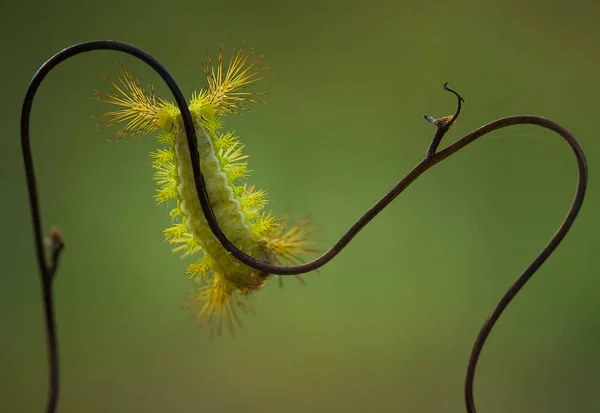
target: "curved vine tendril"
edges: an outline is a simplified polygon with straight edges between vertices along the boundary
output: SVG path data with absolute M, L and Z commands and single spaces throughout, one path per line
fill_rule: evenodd
M 197 140 L 191 115 L 184 96 L 174 79 L 160 62 L 143 50 L 122 42 L 103 40 L 77 44 L 64 49 L 47 60 L 33 76 L 24 99 L 21 116 L 21 143 L 26 175 L 34 233 L 34 240 L 41 281 L 47 336 L 49 368 L 49 392 L 46 413 L 55 413 L 57 405 L 59 390 L 59 367 L 52 287 L 60 256 L 64 243 L 57 230 L 53 230 L 49 238 L 44 241 L 29 133 L 30 115 L 35 95 L 42 82 L 51 70 L 64 61 L 79 54 L 96 50 L 109 50 L 123 52 L 138 58 L 154 69 L 166 83 L 174 97 L 181 113 L 191 156 L 197 194 L 202 208 L 211 229 L 224 248 L 244 264 L 267 273 L 282 275 L 297 275 L 318 269 L 336 257 L 360 231 L 414 181 L 429 169 L 481 137 L 493 131 L 510 126 L 526 124 L 536 125 L 557 133 L 569 144 L 576 158 L 578 169 L 578 181 L 576 193 L 568 214 L 550 241 L 503 296 L 483 325 L 475 342 L 468 364 L 465 382 L 465 400 L 468 413 L 476 413 L 473 392 L 474 375 L 481 351 L 493 327 L 503 312 L 515 296 L 558 246 L 571 227 L 583 203 L 588 175 L 585 156 L 581 147 L 573 135 L 555 122 L 538 116 L 519 115 L 502 118 L 484 125 L 442 150 L 437 151 L 445 134 L 460 114 L 463 98 L 444 83 L 444 89 L 454 94 L 458 100 L 456 112 L 450 119 L 438 120 L 425 116 L 436 127 L 436 131 L 424 158 L 386 194 L 355 222 L 329 250 L 315 260 L 300 265 L 285 267 L 257 260 L 241 251 L 227 239 L 218 224 L 211 206 L 200 169 L 200 160 L 197 148 Z M 46 258 L 44 246 L 49 246 L 51 250 L 49 262 Z

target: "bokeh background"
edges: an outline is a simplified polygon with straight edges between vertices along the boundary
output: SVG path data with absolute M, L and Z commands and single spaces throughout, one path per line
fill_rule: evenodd
M 467 102 L 457 127 L 448 134 L 445 144 L 498 117 L 522 113 L 542 115 L 558 121 L 577 135 L 591 163 L 588 199 L 571 234 L 502 317 L 483 353 L 475 383 L 479 412 L 600 412 L 600 303 L 597 166 L 600 162 L 598 124 L 600 6 L 590 0 L 509 2 L 272 1 L 186 2 L 108 1 L 100 2 L 14 2 L 4 5 L 0 41 L 3 58 L 1 182 L 0 403 L 2 412 L 43 412 L 47 387 L 45 335 L 18 132 L 20 107 L 29 79 L 44 60 L 70 43 L 107 38 L 130 42 L 152 53 L 170 70 L 188 96 L 204 84 L 201 66 L 207 49 L 214 56 L 220 42 L 228 50 L 248 40 L 277 74 L 259 86 L 274 94 L 251 114 L 226 119 L 226 127 L 241 134 L 254 172 L 250 181 L 270 192 L 273 210 L 299 218 L 309 212 L 323 229 L 318 237 L 327 248 L 373 203 L 423 157 L 434 129 L 421 116 L 451 114 L 456 101 L 440 88 L 445 80 L 463 94 Z M 88 97 L 106 85 L 99 74 L 121 59 L 147 83 L 154 82 L 161 97 L 171 98 L 157 76 L 139 62 L 112 52 L 96 52 L 72 59 L 53 72 L 43 84 L 33 108 L 32 137 L 45 231 L 57 224 L 67 242 L 55 288 L 62 369 L 61 413 L 149 412 L 463 412 L 463 375 L 475 335 L 495 303 L 556 230 L 574 195 L 576 171 L 573 155 L 561 138 L 533 127 L 513 127 L 489 135 L 427 173 L 360 234 L 337 259 L 315 274 L 308 275 L 306 288 L 289 279 L 282 291 L 273 281 L 252 301 L 257 315 L 245 317 L 245 328 L 235 337 L 208 338 L 208 330 L 198 330 L 182 304 L 192 284 L 183 275 L 185 264 L 164 242 L 160 231 L 170 222 L 165 209 L 154 206 L 149 152 L 157 147 L 153 137 L 115 144 L 106 142 L 112 131 L 97 132 L 90 115 L 107 109 Z

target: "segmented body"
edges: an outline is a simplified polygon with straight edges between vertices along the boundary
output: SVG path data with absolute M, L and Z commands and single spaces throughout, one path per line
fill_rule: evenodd
M 212 232 L 203 213 L 196 191 L 193 173 L 191 166 L 189 150 L 184 130 L 179 130 L 175 138 L 174 147 L 176 155 L 179 181 L 177 190 L 180 198 L 180 208 L 188 229 L 193 235 L 207 255 L 211 257 L 221 274 L 240 291 L 254 290 L 263 285 L 265 275 L 247 266 L 242 264 L 223 248 Z M 228 239 L 244 252 L 256 258 L 271 262 L 270 255 L 265 243 L 253 235 L 245 213 L 242 209 L 239 199 L 235 196 L 233 188 L 216 155 L 213 140 L 208 132 L 200 124 L 196 126 L 199 156 L 202 160 L 201 169 L 211 204 L 218 222 Z

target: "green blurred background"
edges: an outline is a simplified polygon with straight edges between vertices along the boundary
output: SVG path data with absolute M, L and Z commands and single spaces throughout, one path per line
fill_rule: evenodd
M 597 168 L 599 162 L 598 121 L 600 6 L 591 1 L 487 2 L 289 2 L 235 0 L 228 2 L 15 2 L 4 6 L 1 32 L 3 93 L 0 105 L 4 126 L 0 167 L 3 193 L 0 298 L 0 403 L 2 412 L 43 412 L 47 388 L 45 336 L 23 168 L 18 140 L 20 106 L 30 77 L 46 58 L 74 42 L 107 38 L 130 42 L 155 55 L 172 73 L 188 97 L 204 83 L 200 63 L 222 43 L 227 50 L 248 40 L 277 74 L 260 85 L 274 94 L 253 113 L 226 119 L 226 128 L 237 130 L 246 145 L 255 184 L 269 192 L 275 212 L 289 211 L 294 219 L 310 212 L 321 227 L 322 247 L 327 247 L 423 156 L 434 130 L 421 115 L 450 115 L 456 103 L 440 86 L 448 80 L 467 100 L 459 123 L 447 137 L 447 143 L 500 116 L 527 113 L 553 118 L 577 135 L 588 156 L 591 182 L 586 203 L 570 235 L 503 316 L 483 353 L 476 380 L 476 398 L 480 412 L 600 412 L 600 303 Z M 62 371 L 61 412 L 407 412 L 463 412 L 463 375 L 475 335 L 494 304 L 560 225 L 574 194 L 576 167 L 570 150 L 558 137 L 533 127 L 513 127 L 489 135 L 427 173 L 359 235 L 339 257 L 307 280 L 307 288 L 290 279 L 282 290 L 272 281 L 253 301 L 257 316 L 245 317 L 245 327 L 236 338 L 209 339 L 207 330 L 198 330 L 182 304 L 191 284 L 183 275 L 185 264 L 163 241 L 161 231 L 170 221 L 165 209 L 155 207 L 149 154 L 157 145 L 152 137 L 109 145 L 110 131 L 97 132 L 90 115 L 107 109 L 89 98 L 97 88 L 107 88 L 99 73 L 122 59 L 146 82 L 154 82 L 161 97 L 171 98 L 155 74 L 139 62 L 112 52 L 96 52 L 72 59 L 51 73 L 41 88 L 33 108 L 32 137 L 45 230 L 57 224 L 68 244 L 55 285 Z

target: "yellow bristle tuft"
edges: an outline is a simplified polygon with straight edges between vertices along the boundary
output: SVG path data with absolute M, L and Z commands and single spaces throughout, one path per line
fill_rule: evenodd
M 106 128 L 123 122 L 126 124 L 114 134 L 113 139 L 117 140 L 125 136 L 134 137 L 148 134 L 159 128 L 159 113 L 166 107 L 167 103 L 156 97 L 152 84 L 149 89 L 143 87 L 138 79 L 123 64 L 119 63 L 120 73 L 112 69 L 116 82 L 103 74 L 104 78 L 114 87 L 114 94 L 97 91 L 97 100 L 122 107 L 121 109 L 92 116 L 94 118 L 106 117 L 107 120 L 99 124 L 98 128 Z
M 268 234 L 276 228 L 278 224 L 278 220 L 276 216 L 270 212 L 266 213 L 263 212 L 261 216 L 253 223 L 251 229 L 254 235 L 258 237 L 262 237 Z
M 208 256 L 205 256 L 194 263 L 189 265 L 186 270 L 186 274 L 189 276 L 188 279 L 194 278 L 197 284 L 201 281 L 202 277 L 206 276 L 212 269 L 212 262 Z
M 155 168 L 157 169 L 153 177 L 157 184 L 165 187 L 173 185 L 176 185 L 177 181 L 177 173 L 175 165 L 172 163 L 168 163 Z
M 238 164 L 229 165 L 223 168 L 223 172 L 226 174 L 229 181 L 234 181 L 238 179 L 244 178 L 248 176 L 250 172 L 247 167 L 247 163 L 246 162 Z
M 256 65 L 262 59 L 262 55 L 251 61 L 249 61 L 255 51 L 249 46 L 240 48 L 231 59 L 227 68 L 224 71 L 223 64 L 223 51 L 220 47 L 216 69 L 213 65 L 209 55 L 204 67 L 204 71 L 207 78 L 206 96 L 205 97 L 208 102 L 215 107 L 217 116 L 221 116 L 229 114 L 245 112 L 249 110 L 246 106 L 247 103 L 262 103 L 262 101 L 253 97 L 264 93 L 250 92 L 239 91 L 255 84 L 265 77 L 261 75 L 269 68 L 256 69 Z
M 244 155 L 242 152 L 244 145 L 238 144 L 240 145 L 233 145 L 226 149 L 222 149 L 217 152 L 219 158 L 222 165 L 227 165 L 239 163 L 244 160 L 248 158 L 248 155 Z
M 183 213 L 179 207 L 176 207 L 171 210 L 169 214 L 172 219 L 183 217 Z
M 163 166 L 172 165 L 175 159 L 175 153 L 171 150 L 158 149 L 156 152 L 153 152 L 149 155 L 154 159 L 152 165 L 154 168 L 158 169 Z
M 236 132 L 229 132 L 225 134 L 221 134 L 218 138 L 214 140 L 214 147 L 217 152 L 221 150 L 226 151 L 230 149 L 240 145 L 239 138 L 233 134 Z
M 266 199 L 267 193 L 263 189 L 257 190 L 254 185 L 249 186 L 244 184 L 244 191 L 240 197 L 240 201 L 242 206 L 245 210 L 258 209 L 262 208 L 268 204 L 268 200 Z
M 178 195 L 177 191 L 177 187 L 175 183 L 172 183 L 158 190 L 154 197 L 158 205 L 160 205 L 172 199 L 176 199 Z
M 240 296 L 235 290 L 233 286 L 220 274 L 215 272 L 211 280 L 206 280 L 204 285 L 197 289 L 193 294 L 186 307 L 198 307 L 195 312 L 193 317 L 199 321 L 199 327 L 201 328 L 209 324 L 211 325 L 210 333 L 211 337 L 215 332 L 220 336 L 224 326 L 229 330 L 232 335 L 235 335 L 235 326 L 242 328 L 242 323 L 238 313 L 238 309 L 246 313 L 251 312 L 251 308 Z
M 171 146 L 173 146 L 175 142 L 176 135 L 174 133 L 168 132 L 162 131 L 164 132 L 159 133 L 157 137 L 158 142 Z
M 310 217 L 305 217 L 287 231 L 284 231 L 285 221 L 283 220 L 272 227 L 272 231 L 265 236 L 264 240 L 267 247 L 272 250 L 276 257 L 279 263 L 281 258 L 288 263 L 293 264 L 298 264 L 302 262 L 299 255 L 319 252 L 319 250 L 307 247 L 312 244 L 310 237 L 320 229 L 310 223 Z
M 183 223 L 178 223 L 162 231 L 166 239 L 171 243 L 175 243 L 178 239 L 182 238 L 185 234 L 189 234 L 187 226 Z

